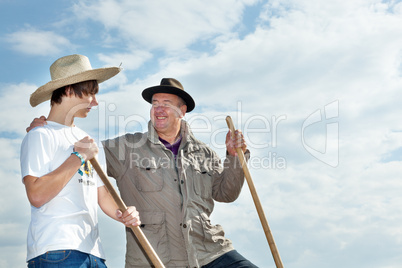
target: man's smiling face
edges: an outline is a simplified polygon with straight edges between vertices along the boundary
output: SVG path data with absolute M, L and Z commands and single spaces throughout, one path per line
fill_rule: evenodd
M 152 107 L 150 113 L 151 120 L 154 127 L 159 134 L 170 135 L 170 133 L 177 133 L 180 128 L 180 120 L 184 115 L 187 108 L 183 103 L 179 97 L 173 94 L 163 93 L 155 93 L 152 98 Z

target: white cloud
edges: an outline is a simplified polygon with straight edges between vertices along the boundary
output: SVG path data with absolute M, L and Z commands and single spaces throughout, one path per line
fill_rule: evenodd
M 23 54 L 37 56 L 44 56 L 55 55 L 60 53 L 66 48 L 72 48 L 73 46 L 67 38 L 51 31 L 43 31 L 34 29 L 31 27 L 27 27 L 27 29 L 22 30 L 6 35 L 5 41 L 11 44 L 11 49 L 12 49 Z
M 125 70 L 135 70 L 139 68 L 142 64 L 151 58 L 152 58 L 152 54 L 150 52 L 146 51 L 135 51 L 131 53 L 117 53 L 107 54 L 109 55 L 103 54 L 104 53 L 98 55 L 100 60 L 108 64 L 108 66 L 116 66 L 116 60 L 120 62 Z
M 0 94 L 0 102 L 2 109 L 0 112 L 1 119 L 0 126 L 1 132 L 8 133 L 14 137 L 23 137 L 25 134 L 25 130 L 29 125 L 33 118 L 42 115 L 47 115 L 49 111 L 49 102 L 41 104 L 35 108 L 32 108 L 29 103 L 29 97 L 38 87 L 34 85 L 25 83 L 18 84 L 2 84 L 1 86 L 3 90 Z M 27 115 L 31 115 L 28 118 Z
M 261 197 L 269 213 L 279 236 L 278 243 L 286 248 L 283 259 L 297 267 L 307 267 L 323 265 L 326 258 L 342 258 L 346 250 L 355 251 L 358 257 L 348 256 L 354 263 L 370 255 L 370 251 L 385 252 L 380 248 L 386 243 L 378 242 L 370 248 L 365 245 L 376 240 L 372 233 L 381 233 L 395 249 L 400 249 L 400 241 L 393 235 L 399 232 L 397 227 L 381 230 L 377 227 L 386 225 L 391 220 L 385 214 L 394 214 L 396 222 L 401 218 L 391 211 L 398 210 L 399 199 L 394 189 L 399 189 L 400 162 L 388 163 L 378 162 L 383 154 L 401 146 L 400 135 L 391 132 L 392 128 L 400 129 L 401 78 L 400 74 L 401 18 L 362 2 L 353 2 L 351 6 L 305 8 L 303 12 L 285 13 L 268 27 L 262 26 L 242 40 L 233 39 L 219 43 L 214 54 L 177 62 L 167 63 L 159 78 L 169 74 L 180 79 L 184 86 L 195 98 L 196 102 L 211 121 L 223 110 L 227 113 L 237 108 L 238 100 L 242 103 L 244 121 L 258 113 L 269 119 L 274 115 L 286 115 L 287 119 L 279 125 L 277 150 L 286 158 L 288 165 L 287 170 L 253 170 L 262 193 Z M 335 169 L 326 166 L 310 155 L 302 148 L 300 134 L 302 123 L 310 114 L 335 100 L 339 100 L 339 118 L 334 121 L 339 122 L 340 134 L 340 165 Z M 235 221 L 237 226 L 248 226 L 246 214 L 252 209 L 251 201 L 237 203 L 232 215 L 228 215 L 227 210 L 218 208 L 215 215 L 216 221 L 228 227 L 229 236 L 238 239 L 241 235 L 231 233 L 234 226 L 229 224 Z M 323 128 L 317 128 L 311 134 L 325 140 L 325 124 Z M 371 254 L 372 267 L 380 266 L 379 254 Z M 267 155 L 265 151 L 252 149 L 253 155 L 262 156 Z M 310 239 L 309 245 L 302 245 L 301 240 Z M 211 136 L 207 134 L 200 134 L 205 141 Z M 264 239 L 256 234 L 254 241 Z M 243 211 L 240 216 L 235 211 Z M 239 250 L 247 250 L 240 245 Z
M 174 50 L 176 51 L 187 48 L 188 46 L 215 36 L 230 33 L 231 29 L 237 24 L 241 22 L 242 12 L 245 6 L 255 3 L 255 1 L 236 1 L 230 0 L 220 1 L 213 4 L 198 0 L 174 2 L 159 1 L 155 0 L 142 2 L 125 1 L 94 1 L 91 3 L 81 3 L 75 6 L 75 10 L 77 17 L 88 18 L 101 22 L 108 31 L 116 30 L 119 32 L 118 39 L 128 41 L 134 46 L 139 46 L 143 48 L 152 49 Z
M 2 151 L 8 153 L 0 155 L 0 175 L 4 184 L 0 189 L 0 230 L 1 244 L 4 256 L 0 262 L 1 267 L 10 267 L 23 266 L 26 255 L 26 231 L 28 227 L 30 212 L 27 198 L 26 198 L 24 185 L 22 184 L 19 165 L 20 138 L 11 137 L 13 138 L 0 138 L 0 144 Z

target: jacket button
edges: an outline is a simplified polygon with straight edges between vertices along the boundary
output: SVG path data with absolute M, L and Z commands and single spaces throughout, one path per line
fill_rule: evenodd
M 187 225 L 185 224 L 183 224 L 183 228 L 187 228 Z

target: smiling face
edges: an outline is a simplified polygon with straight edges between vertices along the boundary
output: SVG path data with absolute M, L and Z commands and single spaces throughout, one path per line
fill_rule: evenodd
M 152 98 L 152 107 L 150 113 L 151 121 L 155 129 L 160 137 L 168 141 L 172 138 L 175 138 L 178 134 L 180 130 L 180 126 L 181 118 L 183 118 L 187 109 L 187 107 L 181 99 L 177 96 L 172 94 L 162 93 L 155 93 Z

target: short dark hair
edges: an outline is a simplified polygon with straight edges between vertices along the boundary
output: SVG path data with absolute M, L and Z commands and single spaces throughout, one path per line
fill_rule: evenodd
M 83 95 L 87 96 L 91 94 L 92 95 L 98 94 L 99 88 L 97 80 L 89 80 L 70 85 L 64 86 L 60 88 L 53 91 L 51 99 L 51 105 L 56 104 L 60 104 L 62 101 L 62 97 L 67 95 L 67 87 L 71 86 L 75 95 L 81 98 L 82 98 Z
M 187 105 L 183 98 L 182 98 L 179 96 L 178 95 L 179 103 L 178 102 L 179 107 L 180 107 L 184 105 Z

